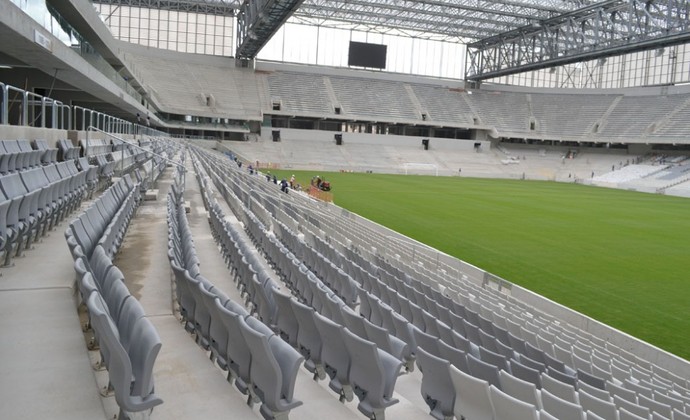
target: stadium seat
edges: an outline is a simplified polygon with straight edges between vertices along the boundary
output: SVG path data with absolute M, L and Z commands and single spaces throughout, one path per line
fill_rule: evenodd
M 342 331 L 345 345 L 352 361 L 349 374 L 349 380 L 353 388 L 353 392 L 359 399 L 358 409 L 366 416 L 373 419 L 383 418 L 383 413 L 386 408 L 398 402 L 393 396 L 394 387 L 402 366 L 402 362 L 386 352 L 377 348 L 377 345 L 354 334 L 345 328 Z
M 492 385 L 490 387 L 491 400 L 493 411 L 493 416 L 494 420 L 539 420 L 537 409 L 534 405 L 530 404 L 519 399 L 515 398 Z
M 454 416 L 459 419 L 493 420 L 493 408 L 491 402 L 490 388 L 488 382 L 474 377 L 459 370 L 453 366 L 450 366 L 450 375 L 455 393 Z

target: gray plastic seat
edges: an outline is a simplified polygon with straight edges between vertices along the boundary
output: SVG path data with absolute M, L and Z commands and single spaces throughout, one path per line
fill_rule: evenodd
M 464 352 L 441 341 L 438 344 L 440 352 L 440 357 L 450 362 L 454 366 L 460 370 L 464 372 L 469 374 L 469 369 L 467 363 L 467 354 Z
M 578 380 L 598 389 L 604 390 L 606 386 L 606 381 L 599 377 L 593 375 L 583 370 L 577 369 L 577 373 L 576 375 Z
M 649 420 L 650 417 L 649 414 L 645 415 L 639 415 L 626 409 L 626 408 L 621 407 L 618 409 L 619 419 L 620 420 Z
M 221 291 L 214 286 L 209 289 L 204 287 L 200 288 L 202 302 L 208 311 L 210 319 L 210 323 L 208 331 L 208 338 L 209 348 L 211 352 L 211 360 L 215 360 L 223 370 L 227 370 L 227 360 L 225 359 L 227 348 L 228 338 L 227 329 L 224 324 L 219 320 L 221 316 L 218 312 L 218 307 L 214 301 L 219 300 L 222 306 L 229 298 Z
M 533 405 L 538 409 L 542 409 L 541 400 L 536 386 L 532 383 L 528 382 L 516 377 L 505 371 L 499 371 L 499 377 L 501 384 L 501 390 L 511 396 L 529 404 Z
M 282 338 L 292 345 L 296 347 L 299 327 L 299 323 L 293 311 L 291 300 L 291 296 L 284 293 L 277 288 L 273 288 L 272 291 L 277 310 L 275 321 L 275 326 Z
M 417 346 L 416 361 L 420 371 L 422 372 L 422 379 L 421 390 L 422 396 L 429 407 L 431 416 L 438 419 L 444 419 L 453 416 L 455 404 L 456 394 L 450 374 L 450 363 L 446 360 L 433 355 L 425 350 L 422 346 Z
M 490 384 L 500 388 L 499 369 L 494 365 L 485 362 L 473 356 L 472 354 L 467 354 L 467 362 L 469 371 L 472 376 L 485 380 Z
M 135 324 L 130 342 L 130 346 L 128 350 L 132 366 L 133 380 L 131 388 L 131 394 L 143 397 L 153 394 L 154 390 L 153 365 L 162 345 L 160 338 L 155 328 L 149 319 L 141 316 Z
M 613 395 L 613 402 L 619 410 L 624 409 L 633 414 L 648 419 L 651 414 L 651 410 L 644 406 L 637 404 L 637 402 L 632 402 L 621 397 L 617 395 Z
M 253 391 L 261 400 L 260 412 L 265 419 L 287 419 L 290 410 L 301 405 L 302 402 L 293 398 L 296 378 L 303 357 L 277 335 L 267 336 L 251 327 L 241 319 L 240 324 L 242 333 L 248 346 L 251 350 L 252 358 L 250 369 L 250 376 Z
M 633 391 L 618 385 L 614 383 L 609 381 L 610 382 L 606 382 L 606 389 L 613 397 L 617 396 L 622 399 L 629 401 L 629 402 L 637 404 L 637 394 Z
M 512 375 L 525 381 L 531 383 L 535 384 L 536 387 L 540 389 L 542 387 L 541 382 L 541 376 L 539 371 L 526 366 L 513 359 L 509 361 L 510 369 Z
M 494 420 L 539 420 L 537 409 L 534 405 L 530 404 L 519 399 L 515 398 L 492 385 L 491 384 L 490 389 L 491 400 L 493 409 L 493 414 Z
M 569 375 L 554 369 L 551 366 L 547 367 L 547 372 L 549 376 L 558 380 L 564 383 L 570 384 L 571 386 L 575 387 L 577 383 L 577 378 L 573 375 Z
M 367 332 L 365 328 L 365 319 L 361 316 L 348 307 L 344 307 L 342 311 L 342 315 L 345 327 L 356 335 L 363 338 L 368 338 Z
M 578 381 L 577 386 L 577 390 L 586 392 L 591 395 L 602 400 L 608 401 L 612 401 L 611 394 L 607 390 L 603 389 L 596 388 L 582 381 Z
M 345 329 L 342 330 L 344 342 L 352 362 L 349 373 L 349 380 L 355 394 L 360 401 L 358 405 L 358 410 L 368 417 L 374 419 L 383 419 L 386 408 L 397 403 L 397 399 L 393 398 L 393 393 L 396 381 L 402 367 L 402 361 L 382 350 L 377 348 L 376 344 L 366 340 Z
M 350 401 L 353 399 L 352 389 L 350 385 L 348 375 L 352 361 L 345 347 L 342 334 L 343 326 L 339 325 L 317 313 L 314 313 L 314 323 L 318 331 L 321 338 L 322 346 L 321 358 L 324 364 L 324 369 L 331 379 L 329 386 L 332 390 L 340 395 L 341 401 L 345 400 Z
M 480 345 L 479 349 L 480 359 L 487 363 L 495 366 L 501 370 L 509 371 L 508 362 L 505 356 L 492 351 Z
M 488 420 L 493 420 L 493 411 L 490 394 L 490 390 L 488 382 L 474 377 L 459 370 L 451 365 L 449 371 L 455 394 L 454 414 L 457 419 Z
M 606 420 L 617 420 L 618 416 L 616 406 L 608 400 L 603 400 L 592 395 L 581 389 L 578 393 L 578 400 L 583 410 L 592 412 Z
M 134 333 L 137 329 L 137 324 L 140 320 L 140 319 L 145 317 L 145 313 L 139 301 L 133 297 L 126 298 L 122 305 L 119 317 L 116 322 L 120 337 L 120 341 L 125 350 L 129 350 L 132 338 L 133 340 Z
M 290 302 L 295 316 L 300 326 L 297 333 L 297 347 L 306 359 L 305 366 L 308 370 L 314 374 L 314 379 L 323 379 L 326 375 L 322 358 L 322 339 L 320 334 L 316 327 L 314 319 L 315 312 L 312 308 L 300 303 L 292 298 Z
M 687 408 L 685 408 L 685 412 L 677 408 L 673 408 L 673 420 L 690 420 L 690 413 L 686 412 L 690 410 Z
M 541 379 L 542 389 L 548 391 L 552 394 L 567 401 L 574 403 L 578 403 L 577 397 L 577 393 L 575 389 L 572 385 L 562 382 L 542 372 Z
M 366 333 L 366 338 L 370 341 L 374 342 L 381 350 L 385 351 L 404 363 L 405 368 L 408 372 L 414 370 L 414 362 L 415 358 L 411 351 L 411 348 L 402 340 L 390 334 L 388 330 L 377 326 L 363 319 L 363 322 Z
M 251 353 L 242 334 L 240 321 L 246 316 L 231 311 L 220 303 L 220 299 L 216 299 L 214 303 L 220 317 L 220 321 L 226 327 L 228 338 L 225 348 L 221 343 L 219 355 L 224 356 L 228 370 L 228 381 L 232 382 L 234 380 L 236 388 L 245 395 L 249 393 L 250 375 Z M 226 350 L 223 354 L 223 348 Z
M 413 329 L 413 333 L 415 341 L 415 352 L 417 347 L 422 347 L 428 352 L 440 358 L 440 353 L 438 345 L 439 338 L 426 333 L 422 331 L 419 328 L 415 327 Z
M 107 293 L 103 292 L 103 297 L 107 304 L 111 316 L 115 323 L 119 321 L 124 302 L 132 296 L 123 281 L 113 281 L 110 288 Z
M 129 413 L 147 411 L 164 402 L 152 392 L 153 384 L 151 373 L 143 370 L 150 368 L 152 372 L 154 362 L 160 348 L 160 340 L 154 330 L 143 327 L 137 336 L 138 342 L 137 347 L 131 350 L 134 355 L 134 363 L 119 341 L 114 323 L 103 306 L 98 304 L 100 297 L 97 293 L 92 293 L 87 301 L 87 305 L 92 321 L 95 330 L 99 331 L 99 343 L 107 356 L 106 364 L 108 368 L 110 382 L 114 390 L 116 400 L 120 408 L 120 418 L 127 418 Z M 132 383 L 132 378 L 138 375 L 138 382 Z
M 560 420 L 585 420 L 585 414 L 580 405 L 569 401 L 567 401 L 554 395 L 545 389 L 542 389 L 541 395 L 542 401 L 543 409 Z
M 652 399 L 642 394 L 638 394 L 638 404 L 642 406 L 647 407 L 653 414 L 655 413 L 659 414 L 668 419 L 672 419 L 672 409 L 670 405 L 659 402 Z

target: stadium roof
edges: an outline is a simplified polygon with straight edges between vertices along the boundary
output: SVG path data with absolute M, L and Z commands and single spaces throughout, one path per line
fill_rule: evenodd
M 413 33 L 416 37 L 454 40 L 467 42 L 482 39 L 561 15 L 595 3 L 589 0 L 437 0 L 429 1 L 395 0 L 305 0 L 293 16 L 296 20 L 307 24 L 382 32 L 398 31 Z M 243 6 L 240 0 L 96 0 L 101 3 L 230 15 L 234 14 Z M 257 3 L 270 3 L 264 0 Z M 280 0 L 273 1 L 280 4 Z
M 357 28 L 384 32 L 389 29 L 414 31 L 417 36 L 441 37 L 465 41 L 482 39 L 572 11 L 591 3 L 586 0 L 446 0 L 426 1 L 392 0 L 356 0 L 352 1 L 306 0 L 295 14 L 295 18 L 306 20 L 327 26 L 331 22 L 342 22 Z

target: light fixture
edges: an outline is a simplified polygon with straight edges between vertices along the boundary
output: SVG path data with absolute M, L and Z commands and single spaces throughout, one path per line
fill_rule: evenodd
M 0 69 L 12 69 L 13 67 L 9 65 L 0 64 Z

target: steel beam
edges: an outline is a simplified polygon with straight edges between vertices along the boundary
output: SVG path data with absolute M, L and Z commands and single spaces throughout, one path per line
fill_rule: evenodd
M 617 55 L 635 51 L 684 43 L 690 41 L 690 6 L 688 2 L 679 0 L 607 0 L 579 10 L 563 14 L 536 24 L 526 26 L 472 43 L 467 45 L 466 79 L 474 81 L 572 63 Z
M 164 10 L 176 11 L 225 16 L 234 16 L 236 10 L 239 9 L 239 0 L 219 0 L 215 1 L 211 0 L 114 0 L 94 0 L 94 3 L 106 4 L 110 5 L 135 7 Z
M 344 22 L 349 23 L 351 28 L 363 28 L 377 32 L 398 31 L 416 31 L 415 37 L 435 39 L 440 35 L 450 40 L 474 40 L 505 32 L 535 21 L 550 18 L 576 9 L 591 2 L 586 0 L 561 1 L 557 0 L 522 1 L 510 0 L 446 0 L 418 1 L 396 0 L 349 0 L 345 1 L 321 0 L 306 0 L 303 5 L 295 14 L 295 18 L 307 22 L 317 22 L 319 26 L 336 27 Z
M 254 59 L 258 53 L 278 30 L 283 24 L 300 6 L 304 0 L 245 0 L 237 14 L 237 41 L 236 58 L 241 59 Z

